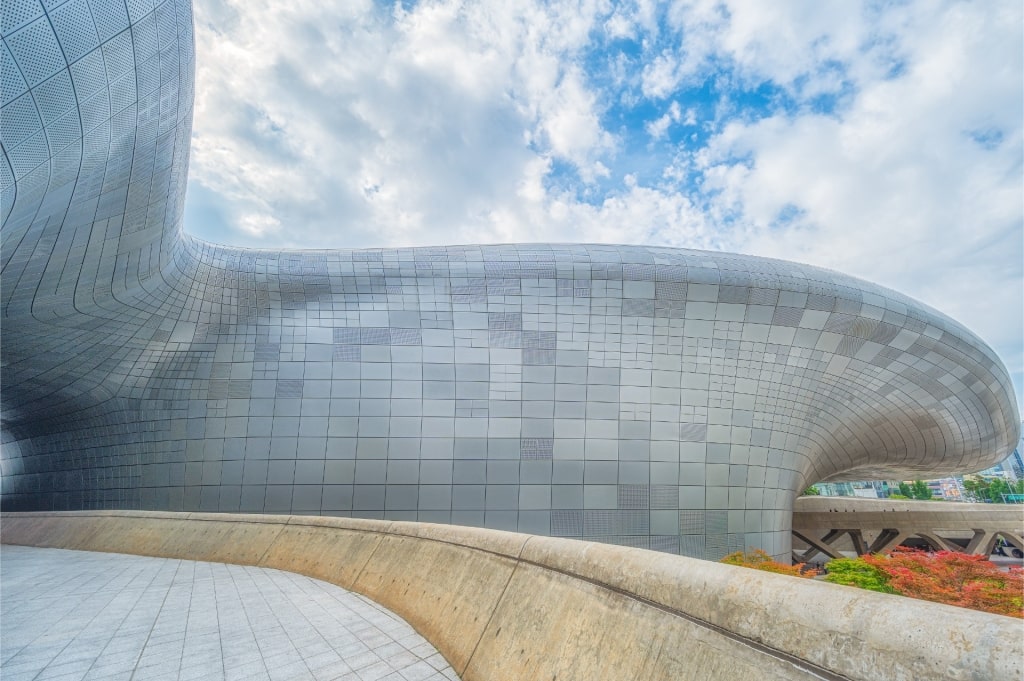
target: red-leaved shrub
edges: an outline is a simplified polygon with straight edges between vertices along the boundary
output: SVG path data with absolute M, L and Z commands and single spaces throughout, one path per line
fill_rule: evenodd
M 863 555 L 860 560 L 885 572 L 890 578 L 889 584 L 899 593 L 916 598 L 994 613 L 1024 618 L 1024 571 L 1016 567 L 1007 572 L 1002 571 L 984 556 L 947 551 L 928 553 L 918 550 L 899 547 L 887 555 Z

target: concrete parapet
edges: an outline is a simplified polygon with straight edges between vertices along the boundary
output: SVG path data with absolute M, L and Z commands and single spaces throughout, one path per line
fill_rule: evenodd
M 3 543 L 125 553 L 265 566 L 301 573 L 362 593 L 402 616 L 442 652 L 463 679 L 701 679 L 938 679 L 975 680 L 1012 677 L 1024 658 L 1021 623 L 1011 618 L 626 547 L 470 528 L 412 523 L 318 517 L 108 511 L 88 512 L 3 514 L 0 532 Z

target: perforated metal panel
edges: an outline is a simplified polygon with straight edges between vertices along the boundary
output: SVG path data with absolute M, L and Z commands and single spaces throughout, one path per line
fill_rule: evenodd
M 99 44 L 99 38 L 90 12 L 86 0 L 69 0 L 71 1 L 57 7 L 49 13 L 49 18 L 60 43 L 65 57 L 68 63 L 73 63 L 86 54 L 94 50 Z
M 89 5 L 101 42 L 106 42 L 112 37 L 120 33 L 129 27 L 129 21 L 124 0 L 89 0 Z M 189 7 L 188 15 L 192 15 Z
M 590 539 L 714 559 L 744 547 L 788 555 L 791 506 L 797 492 L 819 479 L 909 477 L 983 468 L 1003 458 L 1017 440 L 1017 411 L 1007 373 L 990 349 L 963 327 L 899 294 L 834 272 L 748 256 L 637 246 L 535 244 L 274 253 L 202 243 L 181 232 L 194 83 L 191 5 L 183 0 L 71 0 L 46 4 L 9 0 L 3 3 L 0 187 L 2 199 L 3 506 L 12 509 L 129 508 L 329 514 L 469 524 Z
M 5 148 L 15 148 L 23 141 L 42 128 L 42 123 L 39 118 L 36 107 L 31 97 L 26 94 L 0 109 L 0 140 Z
M 0 32 L 5 37 L 20 28 L 43 16 L 44 11 L 43 7 L 38 0 L 5 0 L 0 9 Z

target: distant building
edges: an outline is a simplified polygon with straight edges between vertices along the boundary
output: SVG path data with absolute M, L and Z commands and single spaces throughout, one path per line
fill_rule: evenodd
M 981 471 L 979 475 L 991 477 L 999 477 L 1004 478 L 1010 481 L 1016 481 L 1024 478 L 1024 458 L 1022 458 L 1022 451 L 1024 451 L 1024 437 L 1023 435 L 1014 451 L 1003 461 L 990 468 Z
M 822 496 L 834 497 L 847 496 L 854 496 L 852 483 L 846 482 L 832 483 L 834 482 L 827 482 L 814 485 L 819 491 Z
M 958 477 L 949 477 L 936 481 L 938 484 L 939 496 L 948 501 L 965 501 L 964 492 L 962 482 L 962 478 Z
M 1008 458 L 1000 464 L 1006 470 L 1010 471 L 1016 480 L 1024 479 L 1024 434 L 1022 434 L 1017 446 Z
M 822 496 L 843 497 L 888 498 L 892 490 L 896 489 L 897 483 L 886 481 L 857 481 L 853 482 L 837 482 L 819 483 L 813 486 L 818 489 Z

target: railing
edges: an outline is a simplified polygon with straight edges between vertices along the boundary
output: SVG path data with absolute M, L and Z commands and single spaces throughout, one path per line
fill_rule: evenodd
M 265 566 L 305 574 L 362 593 L 399 614 L 436 646 L 465 680 L 559 679 L 830 679 L 834 680 L 1011 678 L 1024 655 L 1019 621 L 1011 618 L 638 549 L 481 529 L 413 523 L 316 517 L 106 511 L 90 512 L 4 514 L 0 528 L 2 542 Z

